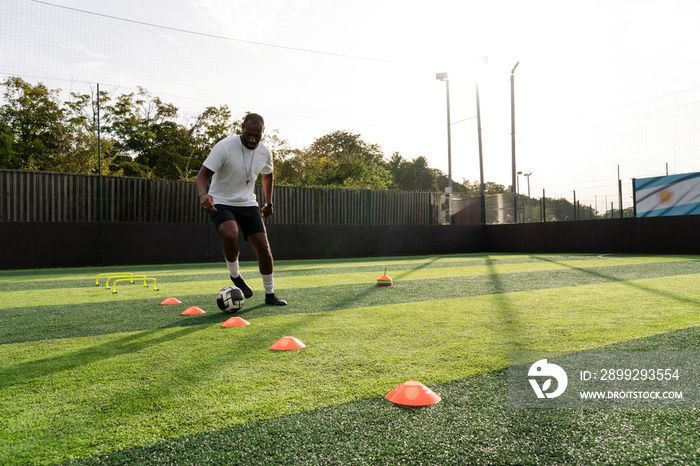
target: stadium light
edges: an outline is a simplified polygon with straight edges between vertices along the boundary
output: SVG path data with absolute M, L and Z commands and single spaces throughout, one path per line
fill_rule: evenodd
M 516 152 L 515 129 L 515 104 L 514 93 L 515 89 L 514 82 L 514 73 L 519 64 L 517 61 L 511 72 L 510 84 L 511 86 L 511 138 L 512 160 L 512 188 L 513 210 L 514 218 L 517 219 L 517 205 L 516 182 Z
M 448 195 L 452 193 L 452 178 L 451 155 L 451 132 L 450 109 L 449 84 L 448 72 L 436 73 L 436 80 L 443 81 L 446 83 L 447 116 L 447 126 L 448 148 L 448 185 L 445 191 Z

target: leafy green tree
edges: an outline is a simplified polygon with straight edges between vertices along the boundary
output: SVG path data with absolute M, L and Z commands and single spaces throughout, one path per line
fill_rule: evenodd
M 21 160 L 15 153 L 13 147 L 14 135 L 11 127 L 3 121 L 0 121 L 0 169 L 12 169 L 21 167 Z
M 57 159 L 65 148 L 66 140 L 66 116 L 58 97 L 59 90 L 49 90 L 44 84 L 40 83 L 34 86 L 18 77 L 11 77 L 3 82 L 5 103 L 0 109 L 0 121 L 3 125 L 2 132 L 5 142 L 0 148 L 0 166 L 16 169 L 45 170 L 54 170 L 58 167 Z M 11 146 L 7 148 L 8 128 L 12 138 Z
M 103 174 L 187 180 L 192 180 L 215 144 L 221 139 L 241 132 L 243 118 L 235 121 L 228 106 L 208 107 L 199 115 L 184 125 L 178 122 L 178 108 L 140 87 L 137 92 L 118 96 L 114 99 L 104 91 L 100 92 L 100 144 Z M 71 93 L 68 101 L 62 104 L 58 98 L 60 90 L 50 90 L 40 83 L 34 86 L 16 76 L 3 82 L 5 103 L 0 109 L 0 168 L 50 170 L 78 173 L 98 173 L 98 148 L 97 95 Z M 442 171 L 430 168 L 425 156 L 408 161 L 396 152 L 387 163 L 379 146 L 362 141 L 360 135 L 345 131 L 337 131 L 318 138 L 306 149 L 292 149 L 276 130 L 268 130 L 263 140 L 273 153 L 276 183 L 285 185 L 343 187 L 361 189 L 393 189 L 431 191 L 442 191 L 447 185 L 447 177 Z M 453 192 L 479 196 L 478 183 L 464 180 L 462 184 L 453 181 Z M 505 192 L 505 187 L 491 183 L 488 193 Z
M 143 88 L 139 88 L 138 94 L 131 93 L 120 95 L 113 105 L 108 106 L 108 110 L 112 117 L 111 125 L 104 128 L 111 134 L 115 142 L 115 148 L 121 156 L 129 156 L 140 166 L 149 168 L 151 172 L 157 160 L 158 146 L 156 135 L 159 126 L 167 122 L 169 118 L 176 115 L 177 109 L 171 105 L 162 105 L 162 101 L 158 97 L 154 97 Z
M 613 219 L 620 218 L 620 210 L 614 205 L 612 209 L 607 209 L 604 214 L 601 215 L 600 218 L 607 219 Z M 628 217 L 635 217 L 634 211 L 634 207 L 628 207 L 623 209 L 623 217 L 627 218 Z
M 545 212 L 547 221 L 552 221 L 553 219 L 560 220 L 564 220 L 567 216 L 571 219 L 575 219 L 575 211 L 574 206 L 570 201 L 565 198 L 559 198 L 557 199 L 545 197 Z M 527 196 L 523 195 L 521 203 L 529 208 L 530 204 L 541 206 L 541 199 L 532 199 L 529 204 Z M 540 217 L 539 210 L 538 212 L 538 220 Z
M 188 137 L 188 130 L 172 121 L 167 121 L 153 127 L 155 136 L 153 145 L 143 154 L 135 159 L 135 161 L 148 165 L 152 170 L 155 177 L 161 179 L 181 180 L 194 179 L 193 171 L 200 169 L 196 163 L 197 155 L 196 147 Z
M 297 186 L 306 186 L 306 177 L 304 173 L 303 161 L 304 155 L 302 151 L 298 149 L 291 149 L 281 157 L 276 157 L 273 151 L 274 167 L 274 177 L 276 185 Z
M 300 186 L 303 179 L 301 168 L 302 152 L 297 149 L 292 149 L 287 141 L 281 138 L 277 130 L 267 131 L 263 137 L 263 143 L 271 150 L 273 157 L 275 185 Z
M 173 105 L 162 101 L 159 97 L 151 95 L 147 90 L 140 88 L 137 94 L 132 93 L 119 96 L 114 105 L 109 107 L 112 121 L 107 130 L 113 135 L 115 147 L 120 157 L 115 162 L 125 174 L 130 173 L 140 176 L 152 176 L 165 179 L 192 179 L 194 171 L 199 169 L 202 148 L 196 142 L 203 143 L 192 138 L 193 131 L 187 129 L 176 122 L 178 109 Z M 202 133 L 207 135 L 207 129 Z M 131 161 L 124 157 L 131 157 Z
M 392 178 L 383 160 L 383 154 L 378 145 L 367 143 L 361 139 L 360 135 L 344 131 L 337 131 L 317 139 L 305 150 L 298 155 L 297 167 L 301 172 L 302 177 L 301 184 L 305 186 L 317 186 L 340 187 L 368 189 L 386 189 L 392 186 Z
M 479 180 L 471 181 L 463 178 L 462 183 L 456 183 L 456 189 L 453 187 L 454 192 L 462 192 L 471 197 L 478 197 L 481 193 Z M 505 186 L 494 182 L 485 182 L 485 193 L 487 195 L 504 193 L 508 192 Z
M 232 115 L 228 105 L 223 105 L 218 107 L 208 107 L 199 115 L 194 120 L 189 126 L 189 135 L 194 141 L 199 153 L 208 155 L 217 142 L 229 136 L 241 133 L 241 122 L 232 120 Z
M 401 156 L 398 152 L 395 152 L 389 161 L 388 166 L 393 178 L 394 185 L 397 189 L 407 191 L 438 191 L 438 186 L 437 175 L 435 171 L 429 168 L 427 159 L 423 156 L 416 158 L 412 161 L 408 161 Z
M 496 194 L 505 193 L 509 192 L 504 185 L 492 182 L 487 182 L 486 185 L 486 193 L 489 194 Z
M 227 106 L 209 107 L 185 126 L 177 122 L 178 110 L 174 105 L 167 103 L 140 87 L 138 92 L 120 96 L 109 110 L 113 118 L 109 131 L 113 135 L 119 155 L 113 163 L 127 176 L 143 176 L 167 179 L 192 180 L 215 144 L 222 139 L 234 134 L 240 134 L 241 123 L 232 119 L 231 111 Z
M 65 102 L 68 130 L 66 151 L 60 164 L 60 171 L 87 174 L 97 174 L 101 165 L 102 174 L 123 175 L 122 171 L 110 167 L 116 158 L 113 140 L 104 137 L 100 138 L 100 146 L 98 152 L 98 126 L 106 126 L 110 123 L 110 114 L 106 111 L 99 112 L 97 94 L 83 94 L 71 93 L 69 101 Z M 108 93 L 100 90 L 99 100 L 100 108 L 111 100 Z
M 448 175 L 438 169 L 431 168 L 436 180 L 438 188 L 438 191 L 443 192 L 448 185 Z M 453 193 L 466 193 L 467 195 L 471 195 L 469 188 L 463 184 L 453 180 L 452 187 Z M 476 192 L 478 196 L 478 188 Z M 462 180 L 466 183 L 468 181 Z

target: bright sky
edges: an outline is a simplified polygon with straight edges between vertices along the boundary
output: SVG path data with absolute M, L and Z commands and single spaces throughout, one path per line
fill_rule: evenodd
M 0 77 L 18 75 L 31 82 L 42 81 L 52 88 L 75 89 L 92 82 L 119 93 L 131 92 L 140 85 L 192 116 L 208 105 L 228 104 L 237 116 L 251 110 L 264 114 L 268 130 L 275 130 L 294 147 L 304 148 L 320 136 L 340 129 L 359 133 L 366 142 L 379 144 L 388 159 L 397 150 L 406 160 L 425 155 L 432 167 L 447 171 L 446 85 L 434 78 L 438 72 L 449 72 L 452 125 L 452 170 L 455 181 L 479 179 L 475 84 L 479 78 L 485 179 L 507 186 L 511 184 L 510 73 L 515 64 L 516 148 L 517 170 L 530 174 L 532 197 L 572 197 L 599 208 L 617 199 L 618 165 L 626 206 L 631 206 L 631 178 L 661 175 L 677 173 L 700 171 L 700 27 L 700 3 L 696 0 L 492 0 L 488 1 L 338 0 L 123 0 L 114 3 L 83 0 L 0 0 Z M 519 177 L 520 193 L 527 193 L 526 179 Z M 476 62 L 485 55 L 490 63 L 481 69 Z

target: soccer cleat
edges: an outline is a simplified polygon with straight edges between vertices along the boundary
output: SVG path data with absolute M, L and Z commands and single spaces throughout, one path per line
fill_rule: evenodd
M 271 305 L 278 305 L 282 306 L 287 305 L 287 301 L 277 298 L 275 294 L 273 293 L 266 293 L 265 302 L 266 304 Z
M 253 291 L 247 284 L 241 275 L 240 274 L 237 278 L 231 277 L 232 282 L 242 291 L 245 298 L 249 298 L 253 296 Z

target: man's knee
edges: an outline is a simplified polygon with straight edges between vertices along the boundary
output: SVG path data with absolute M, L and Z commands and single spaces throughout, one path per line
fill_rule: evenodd
M 248 239 L 255 251 L 258 256 L 271 256 L 271 248 L 270 248 L 266 233 L 256 233 L 248 236 Z
M 218 232 L 221 237 L 224 241 L 237 243 L 239 234 L 238 228 L 235 221 L 228 221 L 221 224 L 218 228 Z

